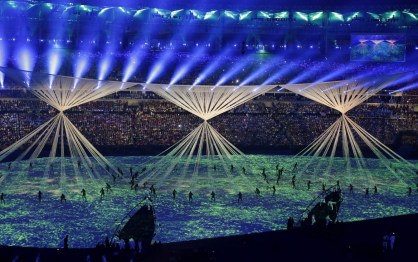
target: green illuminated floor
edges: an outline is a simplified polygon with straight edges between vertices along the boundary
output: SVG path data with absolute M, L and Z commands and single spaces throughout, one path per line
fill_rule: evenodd
M 351 169 L 349 173 L 345 171 L 345 162 L 337 158 L 335 164 L 326 175 L 320 174 L 321 167 L 317 165 L 302 172 L 305 160 L 298 160 L 298 171 L 292 171 L 295 160 L 287 156 L 251 155 L 245 160 L 237 159 L 233 173 L 229 172 L 229 167 L 213 169 L 214 161 L 203 161 L 198 175 L 192 175 L 191 169 L 187 171 L 180 170 L 162 180 L 157 176 L 147 182 L 156 186 L 158 196 L 154 199 L 158 228 L 156 239 L 165 242 L 179 241 L 238 234 L 284 229 L 288 216 L 293 216 L 297 220 L 311 200 L 317 196 L 322 188 L 322 182 L 331 187 L 339 180 L 345 194 L 339 219 L 350 221 L 413 213 L 418 211 L 417 199 L 418 195 L 415 185 L 417 176 L 413 173 L 407 174 L 390 172 L 376 160 L 368 160 L 368 171 Z M 111 178 L 74 177 L 69 165 L 65 176 L 58 175 L 58 168 L 51 174 L 44 176 L 45 160 L 37 160 L 30 169 L 27 162 L 14 163 L 9 171 L 6 163 L 0 165 L 0 192 L 5 193 L 5 204 L 0 204 L 0 245 L 11 245 L 45 247 L 53 247 L 62 246 L 62 240 L 65 235 L 70 235 L 70 247 L 93 247 L 107 236 L 111 236 L 123 216 L 139 201 L 150 192 L 142 187 L 136 192 L 130 189 L 129 167 L 133 167 L 134 172 L 143 168 L 146 157 L 115 157 L 108 159 L 124 170 L 125 176 L 113 183 Z M 276 182 L 276 163 L 285 170 L 277 188 L 276 195 L 272 195 L 272 187 Z M 106 181 L 112 185 L 113 192 L 106 193 L 104 199 L 100 200 L 100 189 L 105 186 Z M 80 192 L 82 188 L 86 188 L 88 201 L 84 203 Z M 291 176 L 297 175 L 296 190 L 291 187 Z M 347 193 L 349 182 L 354 185 L 355 194 L 351 195 Z M 194 192 L 194 200 L 189 204 L 187 197 L 189 190 Z M 243 194 L 243 203 L 237 203 L 237 194 L 240 190 Z M 215 202 L 210 202 L 210 193 L 213 189 L 217 198 Z M 38 203 L 37 193 L 40 189 L 43 193 L 42 203 Z M 262 167 L 266 169 L 268 184 L 263 178 L 261 174 Z M 67 203 L 60 203 L 59 198 L 63 192 L 67 198 Z M 364 198 L 365 187 L 370 187 L 370 198 Z M 171 192 L 175 188 L 178 192 L 177 199 L 173 201 Z M 312 180 L 312 189 L 308 191 L 306 185 L 307 180 Z M 261 197 L 257 197 L 254 192 L 257 186 L 261 191 Z M 406 196 L 410 185 L 413 189 L 412 197 Z M 245 163 L 247 176 L 242 175 L 241 168 Z M 372 188 L 376 184 L 378 188 L 378 194 L 374 194 Z M 398 163 L 394 170 L 402 170 L 402 166 Z M 139 180 L 146 178 L 140 176 Z

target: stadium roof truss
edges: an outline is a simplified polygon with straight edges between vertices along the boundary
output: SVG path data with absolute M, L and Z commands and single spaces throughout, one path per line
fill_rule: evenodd
M 309 157 L 309 163 L 303 168 L 299 170 L 302 174 L 306 172 L 310 169 L 312 164 L 316 165 L 313 172 L 315 174 L 330 174 L 333 167 L 333 161 L 337 153 L 337 148 L 341 148 L 343 157 L 346 164 L 348 174 L 351 174 L 352 165 L 362 170 L 367 174 L 367 162 L 360 147 L 360 141 L 366 145 L 373 153 L 377 157 L 381 160 L 381 165 L 385 167 L 391 172 L 401 181 L 405 184 L 408 177 L 414 173 L 414 166 L 381 142 L 352 120 L 347 114 L 347 112 L 359 105 L 401 77 L 402 74 L 377 77 L 330 82 L 281 85 L 282 87 L 340 112 L 341 116 L 324 132 L 309 145 L 294 157 Z M 326 167 L 317 159 L 328 157 L 328 163 Z M 406 168 L 394 168 L 399 164 Z M 373 183 L 373 178 L 369 177 L 369 182 Z M 354 159 L 353 163 L 350 159 Z
M 26 148 L 14 161 L 18 161 L 24 159 L 32 160 L 39 157 L 48 142 L 52 144 L 48 159 L 48 168 L 45 169 L 45 175 L 49 172 L 57 158 L 60 159 L 59 163 L 61 170 L 61 175 L 65 175 L 65 156 L 70 156 L 71 162 L 76 176 L 80 175 L 82 166 L 86 170 L 87 174 L 93 177 L 99 177 L 102 172 L 108 173 L 116 170 L 112 165 L 81 133 L 66 116 L 65 111 L 72 108 L 100 98 L 109 95 L 122 89 L 131 87 L 135 85 L 134 83 L 126 83 L 107 81 L 101 81 L 63 76 L 42 74 L 6 68 L 0 68 L 0 69 L 6 76 L 24 86 L 38 98 L 53 107 L 58 111 L 52 118 L 16 142 L 0 152 L 0 162 L 8 157 L 12 157 L 12 153 L 23 147 Z M 106 171 L 100 171 L 101 168 Z

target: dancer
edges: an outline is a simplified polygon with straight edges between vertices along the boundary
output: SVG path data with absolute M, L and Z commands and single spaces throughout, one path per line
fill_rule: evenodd
M 60 202 L 62 203 L 65 202 L 66 204 L 66 197 L 63 193 L 60 198 Z
M 298 163 L 297 162 L 294 164 L 293 171 L 297 171 L 298 167 Z
M 106 195 L 105 194 L 104 188 L 101 188 L 100 193 L 100 199 L 104 199 L 102 198 Z
M 84 201 L 87 201 L 86 194 L 86 192 L 84 188 L 81 190 L 82 198 Z
M 242 202 L 242 194 L 240 191 L 238 194 L 238 203 Z
M 256 186 L 256 190 L 255 191 L 257 196 L 260 196 L 260 191 Z
M 211 194 L 211 201 L 215 201 L 216 200 L 214 191 L 212 191 Z
M 308 190 L 310 190 L 311 185 L 311 181 L 309 179 L 307 183 Z
M 193 199 L 193 193 L 190 191 L 188 195 L 188 199 L 190 203 Z
M 273 188 L 273 194 L 272 195 L 274 196 L 276 192 L 276 188 L 273 184 L 272 190 Z
M 176 199 L 177 191 L 174 189 L 172 193 L 173 199 L 175 200 Z
M 5 195 L 6 194 L 2 193 L 0 195 L 0 202 L 1 204 L 5 204 Z
M 38 191 L 38 202 L 40 203 L 42 199 L 42 192 L 40 191 Z
M 295 183 L 296 177 L 297 176 L 293 175 L 292 180 L 291 184 L 292 182 L 292 186 L 295 190 L 296 187 Z

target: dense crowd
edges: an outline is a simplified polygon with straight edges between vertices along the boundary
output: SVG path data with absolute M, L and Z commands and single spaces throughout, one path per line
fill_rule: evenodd
M 203 122 L 201 119 L 152 93 L 126 91 L 106 97 L 97 101 L 87 103 L 71 109 L 65 113 L 68 117 L 93 145 L 110 146 L 167 147 L 173 145 Z M 339 118 L 340 114 L 332 109 L 290 93 L 274 94 L 270 93 L 259 97 L 210 120 L 209 123 L 222 135 L 236 146 L 244 148 L 269 148 L 303 146 L 309 144 Z M 365 129 L 384 143 L 390 145 L 395 143 L 401 131 L 415 131 L 415 137 L 401 140 L 415 145 L 418 143 L 416 138 L 417 126 L 417 115 L 412 104 L 403 103 L 404 99 L 400 99 L 398 103 L 381 102 L 388 100 L 386 96 L 377 96 L 370 100 L 374 103 L 365 103 L 349 111 L 347 115 Z M 48 120 L 58 112 L 54 108 L 22 91 L 2 90 L 0 100 L 0 147 L 4 148 L 21 138 Z

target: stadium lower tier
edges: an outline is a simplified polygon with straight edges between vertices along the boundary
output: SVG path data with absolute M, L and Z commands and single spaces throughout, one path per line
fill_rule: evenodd
M 287 156 L 250 155 L 234 157 L 234 167 L 226 166 L 216 160 L 202 159 L 197 166 L 175 169 L 168 176 L 159 175 L 147 177 L 140 171 L 146 166 L 149 170 L 159 157 L 109 157 L 110 162 L 123 171 L 124 175 L 116 177 L 115 182 L 110 175 L 93 177 L 88 175 L 81 167 L 80 175 L 76 177 L 70 159 L 66 159 L 63 169 L 56 163 L 50 171 L 46 168 L 47 159 L 39 159 L 32 161 L 32 165 L 27 161 L 0 164 L 0 193 L 4 194 L 0 209 L 0 245 L 44 247 L 63 247 L 64 236 L 69 234 L 69 246 L 78 248 L 93 247 L 107 237 L 112 237 L 125 216 L 146 196 L 150 195 L 149 186 L 154 185 L 157 197 L 151 196 L 155 212 L 157 228 L 154 239 L 163 243 L 278 230 L 285 229 L 288 217 L 293 216 L 297 222 L 309 205 L 322 191 L 323 183 L 328 187 L 335 185 L 339 181 L 344 199 L 337 219 L 345 221 L 355 221 L 414 213 L 418 212 L 416 201 L 418 193 L 415 186 L 417 175 L 413 172 L 406 176 L 398 176 L 389 171 L 376 159 L 367 159 L 367 170 L 353 168 L 346 170 L 346 160 L 335 157 L 334 163 L 328 174 L 322 174 L 308 169 L 301 174 L 302 166 L 310 159 L 297 159 Z M 130 166 L 133 173 L 140 172 L 135 182 L 139 184 L 137 191 L 131 186 Z M 282 177 L 277 181 L 276 165 L 284 169 Z M 395 171 L 404 167 L 400 164 L 390 164 Z M 86 189 L 86 202 L 82 196 L 81 189 Z M 365 188 L 370 188 L 370 195 L 365 197 Z M 242 192 L 242 202 L 238 202 L 238 192 Z M 211 200 L 211 191 L 216 193 L 215 201 Z M 353 185 L 354 193 L 349 193 L 349 184 Z M 292 184 L 292 178 L 296 174 L 295 189 Z M 66 201 L 59 201 L 62 194 L 66 195 Z M 189 191 L 193 192 L 193 201 L 189 200 Z M 408 195 L 409 186 L 413 188 L 412 194 Z M 174 188 L 177 192 L 175 200 L 172 193 Z M 38 190 L 43 193 L 39 202 Z M 307 184 L 309 180 L 312 184 L 308 191 Z M 260 191 L 260 197 L 255 192 L 257 187 Z M 328 158 L 317 161 L 329 162 Z M 264 167 L 266 176 L 261 175 Z M 112 187 L 106 189 L 106 182 Z M 299 165 L 295 170 L 295 160 Z M 277 188 L 273 195 L 273 185 Z M 99 192 L 104 188 L 104 196 Z M 374 193 L 374 185 L 378 191 Z M 242 172 L 244 166 L 247 172 Z M 414 161 L 415 168 L 418 161 Z

